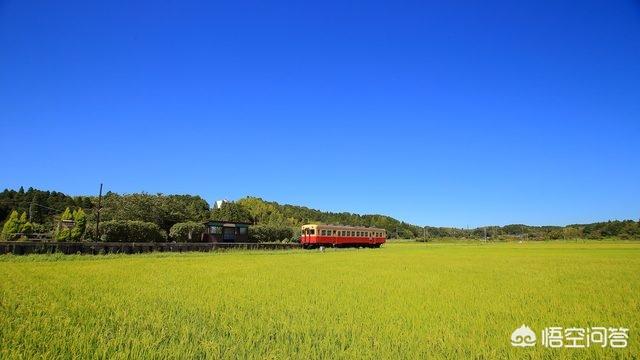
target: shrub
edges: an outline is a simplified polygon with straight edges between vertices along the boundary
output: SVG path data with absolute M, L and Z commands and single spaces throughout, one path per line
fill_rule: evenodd
M 100 231 L 101 235 L 100 240 L 107 242 L 161 242 L 166 241 L 166 233 L 162 230 L 156 224 L 142 221 L 118 220 L 113 220 L 100 223 Z
M 37 223 L 31 223 L 33 229 L 33 233 L 37 233 L 39 234 L 46 233 L 50 231 L 45 225 Z
M 170 239 L 177 242 L 198 242 L 202 241 L 202 235 L 205 231 L 205 225 L 200 223 L 194 222 L 185 222 L 181 223 L 178 223 L 172 226 L 170 230 L 169 235 Z
M 253 242 L 275 242 L 292 239 L 294 237 L 294 233 L 292 229 L 288 227 L 273 226 L 267 225 L 257 225 L 249 227 L 249 240 Z

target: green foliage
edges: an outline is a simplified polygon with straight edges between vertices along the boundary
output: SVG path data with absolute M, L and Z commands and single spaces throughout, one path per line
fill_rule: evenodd
M 76 209 L 72 214 L 74 222 L 74 226 L 71 230 L 71 238 L 75 241 L 80 240 L 85 233 L 86 229 L 87 220 L 85 212 L 80 208 Z
M 102 221 L 115 220 L 136 220 L 155 223 L 162 229 L 168 232 L 174 224 L 193 221 L 200 222 L 208 219 L 247 222 L 259 225 L 297 228 L 304 224 L 313 223 L 377 227 L 385 229 L 389 238 L 455 238 L 482 239 L 486 236 L 488 240 L 517 239 L 537 240 L 552 239 L 574 239 L 579 238 L 600 239 L 614 237 L 625 239 L 640 239 L 640 222 L 631 220 L 605 222 L 590 224 L 576 224 L 563 227 L 555 226 L 530 226 L 519 224 L 468 229 L 445 227 L 422 227 L 406 223 L 385 215 L 361 215 L 345 212 L 341 213 L 325 212 L 301 206 L 279 204 L 275 202 L 268 202 L 256 197 L 247 197 L 239 200 L 235 203 L 225 203 L 221 208 L 210 212 L 208 204 L 200 196 L 180 195 L 151 195 L 146 193 L 122 195 L 109 192 L 103 197 L 101 216 Z M 19 234 L 27 221 L 21 217 L 29 210 L 31 203 L 39 204 L 43 206 L 31 206 L 33 222 L 41 224 L 36 232 L 44 232 L 57 226 L 53 219 L 56 211 L 45 208 L 62 209 L 75 209 L 82 208 L 86 211 L 85 220 L 95 222 L 95 213 L 89 211 L 97 201 L 96 197 L 71 197 L 59 192 L 43 191 L 30 188 L 26 191 L 22 188 L 16 191 L 7 189 L 0 193 L 0 218 L 9 220 L 12 210 L 17 211 L 18 218 L 9 223 L 6 230 L 3 225 L 3 237 L 7 237 L 8 231 Z M 56 232 L 56 236 L 65 239 L 82 238 L 82 226 L 75 230 Z M 63 214 L 67 219 L 76 221 L 74 213 Z
M 21 227 L 20 218 L 18 212 L 14 210 L 10 214 L 9 218 L 5 222 L 3 226 L 2 232 L 2 236 L 3 240 L 11 241 L 16 239 Z
M 125 220 L 113 220 L 100 223 L 101 240 L 107 242 L 161 242 L 166 241 L 166 233 L 156 224 L 149 222 Z
M 135 220 L 156 223 L 162 230 L 169 231 L 174 224 L 182 222 L 194 221 L 198 222 L 207 220 L 209 213 L 209 207 L 206 201 L 198 196 L 182 195 L 166 195 L 160 194 L 154 195 L 143 193 L 136 194 L 120 195 L 110 192 L 103 197 L 103 207 L 101 213 L 101 220 Z
M 67 207 L 60 217 L 61 223 L 58 226 L 54 235 L 54 238 L 59 241 L 70 241 L 70 242 L 83 240 L 82 239 L 85 234 L 87 221 L 85 212 L 80 208 L 72 211 Z M 73 225 L 69 227 L 68 223 L 65 223 L 61 221 L 73 221 Z
M 20 232 L 27 235 L 33 233 L 34 227 L 32 223 L 28 221 L 27 221 L 21 226 L 21 230 Z
M 240 203 L 228 202 L 224 202 L 219 209 L 214 209 L 211 213 L 211 219 L 218 221 L 241 222 L 250 222 L 252 221 L 250 212 Z
M 59 192 L 45 191 L 38 190 L 30 187 L 28 190 L 14 190 L 6 189 L 0 193 L 0 219 L 6 219 L 13 209 L 21 213 L 31 210 L 32 222 L 43 224 L 48 229 L 54 228 L 54 215 L 61 211 L 67 207 L 72 208 L 80 207 L 86 209 L 91 209 L 93 205 L 90 197 L 82 196 L 72 197 Z M 32 203 L 39 204 L 32 206 Z
M 315 223 L 376 227 L 386 229 L 389 237 L 405 237 L 412 238 L 422 233 L 422 228 L 417 226 L 402 222 L 388 216 L 380 215 L 363 215 L 348 213 L 335 213 L 316 210 L 301 206 L 289 205 L 282 205 L 275 202 L 267 202 L 259 198 L 253 197 L 246 197 L 236 202 L 246 208 L 250 215 L 252 222 L 257 224 L 284 227 L 298 227 L 304 224 Z
M 73 220 L 73 215 L 69 208 L 67 207 L 61 216 L 61 220 Z
M 174 241 L 179 242 L 198 242 L 202 241 L 202 234 L 204 234 L 206 228 L 204 224 L 195 222 L 186 222 L 182 223 L 178 223 L 172 226 L 169 233 L 169 238 Z
M 269 242 L 290 241 L 294 236 L 294 232 L 292 228 L 288 227 L 277 226 L 267 225 L 255 225 L 249 227 L 249 240 L 253 242 Z
M 71 237 L 71 229 L 69 228 L 65 228 L 59 227 L 56 231 L 54 235 L 54 239 L 58 241 L 64 242 L 69 241 L 73 241 Z
M 35 223 L 31 223 L 33 230 L 32 232 L 34 233 L 43 234 L 48 232 L 49 230 L 45 225 L 37 223 L 33 222 Z

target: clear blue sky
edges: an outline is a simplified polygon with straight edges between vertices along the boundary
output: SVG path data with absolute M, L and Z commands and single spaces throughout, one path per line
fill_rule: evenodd
M 2 169 L 0 187 L 16 188 L 23 185 L 75 194 L 95 194 L 101 180 L 108 191 L 199 194 L 210 202 L 220 198 L 234 199 L 249 195 L 326 210 L 387 214 L 416 224 L 465 227 L 507 223 L 560 224 L 640 217 L 640 1 L 630 1 L 323 1 L 313 2 L 215 1 L 48 1 L 0 0 L 0 105 Z

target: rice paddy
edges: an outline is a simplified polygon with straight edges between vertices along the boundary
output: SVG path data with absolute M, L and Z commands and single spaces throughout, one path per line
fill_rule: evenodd
M 387 244 L 380 249 L 349 249 L 318 251 L 243 251 L 219 253 L 157 254 L 113 256 L 0 256 L 0 358 L 238 358 L 298 359 L 487 358 L 634 358 L 640 355 L 637 331 L 640 327 L 640 242 L 561 242 L 477 244 L 406 243 Z M 512 348 L 510 334 L 524 323 L 539 334 L 546 327 L 629 327 L 628 347 L 619 349 L 595 346 L 583 349 L 545 348 L 539 338 L 535 347 Z

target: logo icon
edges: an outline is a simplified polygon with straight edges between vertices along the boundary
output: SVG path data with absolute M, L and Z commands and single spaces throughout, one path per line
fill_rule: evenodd
M 512 346 L 517 347 L 533 347 L 536 343 L 536 336 L 534 332 L 527 326 L 523 324 L 523 325 L 515 330 L 511 335 L 511 342 Z

